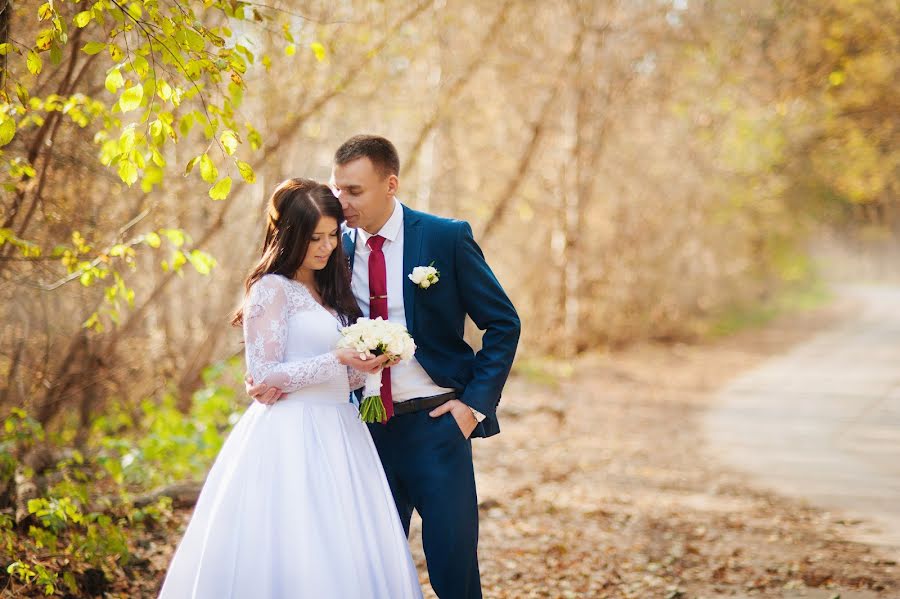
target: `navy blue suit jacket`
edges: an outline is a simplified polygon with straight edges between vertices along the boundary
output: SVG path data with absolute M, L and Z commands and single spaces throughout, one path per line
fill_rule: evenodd
M 489 437 L 499 432 L 496 410 L 513 362 L 520 333 L 520 323 L 516 310 L 486 262 L 467 222 L 444 218 L 413 210 L 403 205 L 404 248 L 403 257 L 403 297 L 407 327 L 417 344 L 416 359 L 438 386 L 456 389 L 462 401 L 487 417 L 474 430 L 472 437 Z M 427 289 L 418 288 L 408 277 L 415 266 L 432 265 L 440 272 L 440 281 Z M 466 314 L 484 333 L 481 350 L 476 354 L 463 338 Z M 344 247 L 353 269 L 356 234 L 347 232 L 343 237 Z

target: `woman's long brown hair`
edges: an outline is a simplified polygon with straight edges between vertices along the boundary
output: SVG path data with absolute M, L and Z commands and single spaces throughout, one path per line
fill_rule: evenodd
M 252 285 L 266 274 L 278 274 L 292 279 L 305 259 L 311 238 L 321 218 L 327 216 L 335 219 L 339 228 L 344 219 L 340 203 L 327 186 L 309 179 L 293 178 L 280 183 L 273 193 L 268 204 L 266 230 L 261 259 L 251 271 L 245 283 L 245 294 L 249 292 Z M 354 322 L 362 314 L 351 291 L 350 274 L 340 238 L 337 246 L 330 256 L 325 268 L 314 272 L 314 277 L 324 305 L 336 311 L 344 325 Z M 237 310 L 232 319 L 232 325 L 239 326 L 243 324 L 243 306 Z

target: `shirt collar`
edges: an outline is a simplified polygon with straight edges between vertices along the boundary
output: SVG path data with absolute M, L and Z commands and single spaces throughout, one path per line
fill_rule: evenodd
M 383 237 L 388 241 L 395 242 L 402 230 L 403 222 L 403 211 L 400 202 L 395 198 L 395 204 L 393 212 L 387 221 L 382 227 L 377 234 Z M 365 244 L 372 235 L 360 227 L 358 231 L 360 241 Z

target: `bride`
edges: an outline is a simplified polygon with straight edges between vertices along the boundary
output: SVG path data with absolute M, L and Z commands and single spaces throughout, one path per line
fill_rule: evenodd
M 291 179 L 280 184 L 270 199 L 263 256 L 246 281 L 247 296 L 233 323 L 243 325 L 247 365 L 253 379 L 284 390 L 286 394 L 271 406 L 254 401 L 234 427 L 209 473 L 189 525 L 171 563 L 159 597 L 167 599 L 286 598 L 421 598 L 418 578 L 384 472 L 368 431 L 348 397 L 351 389 L 363 386 L 365 373 L 381 368 L 385 357 L 363 361 L 349 349 L 334 350 L 342 327 L 361 315 L 350 288 L 349 274 L 339 237 L 343 217 L 340 204 L 328 187 L 306 179 Z

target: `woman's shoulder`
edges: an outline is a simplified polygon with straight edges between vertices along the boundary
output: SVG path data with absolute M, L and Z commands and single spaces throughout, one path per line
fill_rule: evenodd
M 285 305 L 290 313 L 307 310 L 314 308 L 317 304 L 305 285 L 283 275 L 271 273 L 262 276 L 250 286 L 250 302 L 261 300 L 266 303 L 271 303 L 276 300 Z
M 266 287 L 277 287 L 281 288 L 285 286 L 289 283 L 289 279 L 283 275 L 274 273 L 268 273 L 261 276 L 253 285 L 260 285 Z
M 282 275 L 269 273 L 262 276 L 250 285 L 248 299 L 250 303 L 270 303 L 276 298 L 284 298 L 288 293 L 288 279 Z
M 287 287 L 289 282 L 287 278 L 279 274 L 270 273 L 262 275 L 257 281 L 252 283 L 249 290 L 251 294 L 264 291 L 273 292 L 284 291 Z

